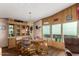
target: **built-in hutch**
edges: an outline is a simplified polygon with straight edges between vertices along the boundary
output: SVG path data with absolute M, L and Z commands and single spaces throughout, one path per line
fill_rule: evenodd
M 16 44 L 18 40 L 20 40 L 27 35 L 27 22 L 26 21 L 22 21 L 10 18 L 8 18 L 8 48 L 11 48 L 16 47 Z

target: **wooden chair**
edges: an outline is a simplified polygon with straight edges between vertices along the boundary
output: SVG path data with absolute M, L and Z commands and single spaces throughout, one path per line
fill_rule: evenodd
M 36 52 L 37 54 L 42 56 L 43 55 L 47 55 L 48 53 L 48 49 L 47 42 L 43 41 L 41 42 L 37 42 L 39 43 L 35 44 L 36 48 L 35 46 Z

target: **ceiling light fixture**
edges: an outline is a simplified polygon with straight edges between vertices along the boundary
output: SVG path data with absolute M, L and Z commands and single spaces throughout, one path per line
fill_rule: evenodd
M 29 20 L 31 20 L 31 14 L 33 13 L 29 12 Z

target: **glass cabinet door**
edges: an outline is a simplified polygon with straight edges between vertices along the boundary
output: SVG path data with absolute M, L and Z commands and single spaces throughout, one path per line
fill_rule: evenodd
M 9 37 L 15 36 L 14 35 L 14 25 L 10 24 L 12 25 L 9 24 L 8 28 L 9 26 L 8 31 Z

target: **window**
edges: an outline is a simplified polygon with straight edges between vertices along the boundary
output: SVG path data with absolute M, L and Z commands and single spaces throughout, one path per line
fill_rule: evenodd
M 55 24 L 57 25 L 52 25 L 52 34 L 55 34 L 60 35 L 61 33 L 61 24 Z
M 51 34 L 50 36 L 50 25 L 43 25 L 43 37 L 46 38 L 50 38 Z
M 59 42 L 61 41 L 61 24 L 55 24 L 57 25 L 52 25 L 52 36 L 54 41 Z
M 77 36 L 77 22 L 71 22 L 67 23 L 64 23 L 63 26 L 63 31 L 64 37 L 72 37 L 72 38 L 76 36 Z

